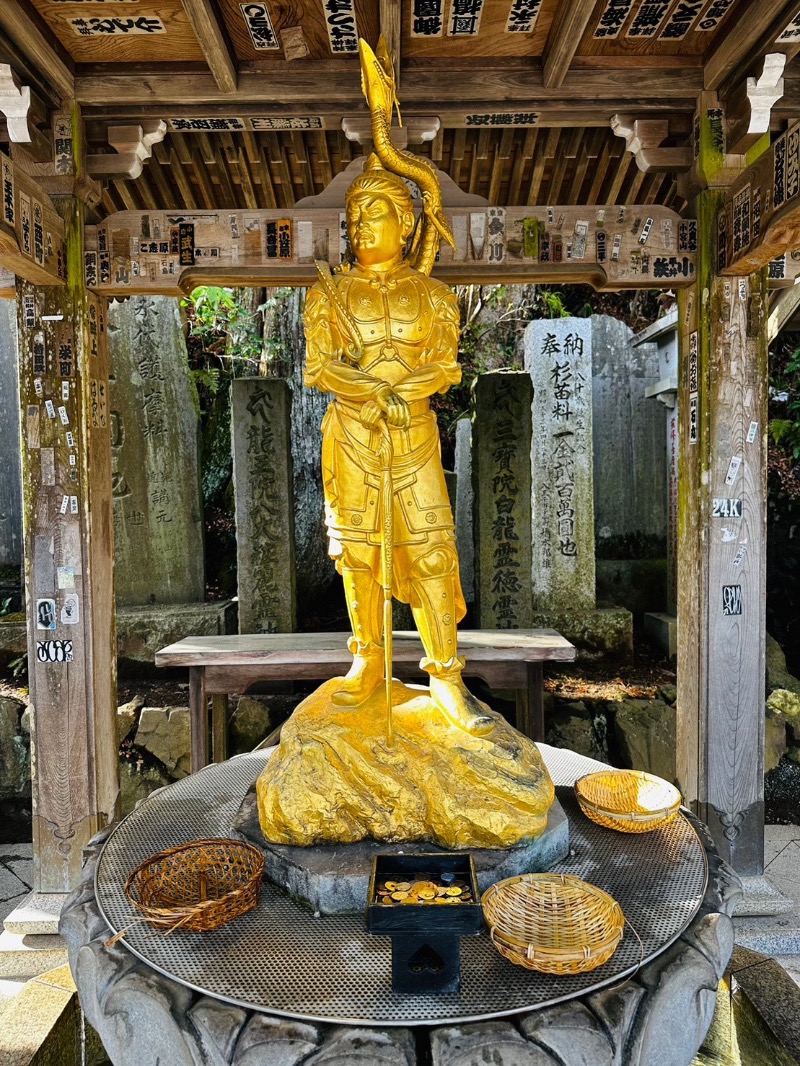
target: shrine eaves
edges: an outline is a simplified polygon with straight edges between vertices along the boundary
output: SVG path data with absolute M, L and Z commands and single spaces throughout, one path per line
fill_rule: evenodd
M 696 192 L 698 99 L 704 94 L 705 114 L 718 123 L 726 152 L 741 159 L 761 134 L 783 132 L 800 114 L 800 82 L 793 58 L 800 47 L 800 0 L 516 0 L 313 0 L 299 9 L 280 0 L 84 0 L 34 0 L 0 7 L 0 135 L 5 141 L 4 181 L 24 186 L 29 177 L 49 195 L 63 195 L 71 148 L 66 116 L 74 101 L 80 109 L 87 171 L 80 194 L 87 206 L 87 284 L 124 292 L 153 291 L 189 267 L 225 266 L 220 276 L 241 281 L 251 263 L 256 228 L 261 259 L 273 258 L 287 282 L 303 281 L 314 256 L 338 261 L 338 223 L 331 213 L 326 249 L 294 210 L 335 210 L 331 182 L 371 148 L 367 113 L 359 88 L 357 41 L 385 35 L 395 58 L 404 106 L 402 144 L 434 162 L 464 198 L 445 205 L 451 213 L 462 208 L 467 259 L 442 262 L 440 272 L 454 281 L 469 276 L 479 258 L 491 263 L 491 216 L 484 212 L 484 234 L 471 216 L 479 205 L 500 210 L 505 280 L 527 276 L 512 260 L 574 267 L 574 278 L 609 287 L 691 280 L 692 232 L 679 217 Z M 775 280 L 792 280 L 792 264 Z

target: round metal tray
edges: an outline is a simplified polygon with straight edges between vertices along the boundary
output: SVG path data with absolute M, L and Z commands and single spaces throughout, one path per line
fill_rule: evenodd
M 123 944 L 158 972 L 198 991 L 244 1007 L 295 1018 L 342 1024 L 396 1026 L 484 1020 L 542 1007 L 621 981 L 673 942 L 695 916 L 707 888 L 706 854 L 693 827 L 681 814 L 666 828 L 635 836 L 610 831 L 587 820 L 579 810 L 570 786 L 577 777 L 603 765 L 570 753 L 540 745 L 570 824 L 571 854 L 553 870 L 575 874 L 606 890 L 618 901 L 628 922 L 623 940 L 610 962 L 587 974 L 563 977 L 533 973 L 508 962 L 494 950 L 486 934 L 461 938 L 461 992 L 445 996 L 395 994 L 391 987 L 391 939 L 369 936 L 362 916 L 314 917 L 308 908 L 265 881 L 258 908 L 209 934 L 175 933 L 166 936 L 141 922 L 121 890 L 128 873 L 149 855 L 192 839 L 232 835 L 232 821 L 244 797 L 270 753 L 261 751 L 208 767 L 156 793 L 123 820 L 106 841 L 95 872 L 97 904 L 114 933 L 126 928 Z

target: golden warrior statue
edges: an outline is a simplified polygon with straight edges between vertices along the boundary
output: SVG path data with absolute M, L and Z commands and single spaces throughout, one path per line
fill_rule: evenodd
M 306 304 L 307 384 L 334 395 L 323 424 L 323 472 L 330 551 L 343 578 L 352 631 L 353 665 L 346 677 L 327 680 L 295 709 L 255 786 L 263 836 L 273 843 L 300 846 L 374 840 L 389 842 L 427 840 L 447 848 L 508 847 L 543 832 L 555 791 L 536 745 L 471 695 L 462 682 L 463 661 L 457 656 L 457 623 L 465 613 L 452 518 L 440 456 L 438 429 L 429 400 L 461 379 L 456 358 L 460 315 L 451 289 L 429 277 L 441 237 L 452 240 L 433 166 L 393 147 L 389 134 L 395 90 L 390 60 L 382 41 L 375 54 L 361 41 L 362 82 L 372 114 L 375 152 L 346 195 L 347 226 L 356 265 L 333 272 L 319 262 L 320 281 L 311 289 Z M 393 680 L 391 666 L 391 593 L 411 606 L 425 651 L 421 664 L 431 677 L 429 691 Z M 423 212 L 417 228 L 406 177 L 422 190 Z
M 461 678 L 464 663 L 457 655 L 457 623 L 466 612 L 460 581 L 453 520 L 441 462 L 438 427 L 428 399 L 461 380 L 457 359 L 460 312 L 452 289 L 429 277 L 441 233 L 453 241 L 442 211 L 438 180 L 432 165 L 395 149 L 389 137 L 394 91 L 390 60 L 381 41 L 377 58 L 362 40 L 362 83 L 373 114 L 373 136 L 377 154 L 370 157 L 361 176 L 352 182 L 346 196 L 347 229 L 356 265 L 333 275 L 321 264 L 322 279 L 309 292 L 305 315 L 307 347 L 306 384 L 335 395 L 324 418 L 322 463 L 330 553 L 343 580 L 352 630 L 353 666 L 331 699 L 341 707 L 361 705 L 383 682 L 385 661 L 381 548 L 387 529 L 381 518 L 381 469 L 391 455 L 392 513 L 388 528 L 392 541 L 392 592 L 398 600 L 409 603 L 426 652 L 420 666 L 430 674 L 430 697 L 454 724 L 477 735 L 491 731 L 496 721 L 465 687 Z M 423 193 L 423 224 L 407 257 L 404 253 L 415 226 L 412 198 L 401 173 L 416 181 Z M 400 172 L 384 169 L 381 160 Z

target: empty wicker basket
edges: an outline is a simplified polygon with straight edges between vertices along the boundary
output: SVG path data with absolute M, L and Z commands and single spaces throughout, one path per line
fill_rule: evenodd
M 586 816 L 600 825 L 628 833 L 642 833 L 665 826 L 677 816 L 682 799 L 679 790 L 667 781 L 641 771 L 629 770 L 610 770 L 591 774 L 578 779 L 574 786 L 579 805 Z
M 525 874 L 498 882 L 483 893 L 482 904 L 492 943 L 505 958 L 528 969 L 559 975 L 582 973 L 599 967 L 611 957 L 623 936 L 625 920 L 618 903 L 604 891 L 571 875 L 549 874 Z
M 151 925 L 171 931 L 179 928 L 195 932 L 203 932 L 215 929 L 253 908 L 258 900 L 265 862 L 263 854 L 254 846 L 237 840 L 221 839 L 196 840 L 154 855 L 138 866 L 127 879 L 124 886 L 125 895 Z

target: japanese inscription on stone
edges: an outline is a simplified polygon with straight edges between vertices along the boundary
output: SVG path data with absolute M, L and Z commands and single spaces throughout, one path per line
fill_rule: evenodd
M 592 448 L 592 360 L 591 319 L 565 319 L 530 323 L 525 334 L 525 362 L 533 380 L 532 509 L 533 572 L 534 606 L 540 611 L 594 607 L 594 522 Z
M 293 632 L 295 620 L 294 530 L 293 525 L 294 506 L 291 449 L 291 394 L 286 380 L 242 377 L 234 381 L 232 388 L 233 464 L 236 505 L 237 561 L 239 608 L 239 632 Z

